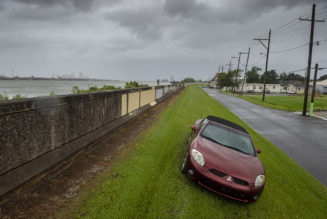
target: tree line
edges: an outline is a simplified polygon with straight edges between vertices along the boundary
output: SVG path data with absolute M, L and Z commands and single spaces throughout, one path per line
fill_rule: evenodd
M 271 71 L 267 71 L 266 78 L 266 83 L 269 84 L 278 84 L 286 85 L 294 83 L 304 83 L 305 79 L 304 76 L 294 73 L 295 72 L 290 73 L 286 73 L 284 72 L 279 75 L 277 74 L 276 70 L 269 70 Z M 240 73 L 237 73 L 237 69 L 232 71 L 219 73 L 218 76 L 217 82 L 219 87 L 235 87 L 239 86 L 239 81 L 234 80 L 236 77 L 240 79 Z M 246 72 L 246 83 L 264 83 L 264 74 L 259 73 L 263 70 L 257 66 L 253 66 L 250 70 Z M 323 80 L 327 79 L 327 75 L 323 75 L 317 80 Z

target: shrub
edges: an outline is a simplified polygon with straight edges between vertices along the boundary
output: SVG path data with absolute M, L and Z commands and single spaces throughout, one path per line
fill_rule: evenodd
M 126 88 L 135 88 L 142 87 L 146 87 L 149 85 L 147 84 L 138 84 L 138 82 L 134 81 L 129 81 L 131 82 L 126 82 L 125 87 Z
M 26 97 L 27 96 L 23 96 L 19 94 L 15 95 L 13 98 L 12 96 L 12 100 L 25 99 Z
M 7 101 L 9 98 L 8 97 L 1 94 L 0 95 L 0 101 Z
M 49 96 L 55 96 L 57 94 L 53 91 L 52 90 L 49 94 Z

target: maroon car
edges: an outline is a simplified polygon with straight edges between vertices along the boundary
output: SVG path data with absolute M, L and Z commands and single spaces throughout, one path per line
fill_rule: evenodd
M 243 202 L 252 202 L 257 200 L 264 188 L 265 182 L 265 172 L 262 164 L 257 155 L 260 151 L 255 149 L 249 134 L 243 127 L 226 120 L 213 116 L 208 116 L 207 118 L 199 120 L 192 127 L 192 132 L 189 138 L 189 147 L 182 166 L 182 172 L 186 174 L 192 180 L 206 188 L 221 195 Z

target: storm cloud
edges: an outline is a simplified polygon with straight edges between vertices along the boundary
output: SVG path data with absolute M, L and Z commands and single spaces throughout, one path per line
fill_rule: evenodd
M 262 67 L 264 62 L 261 53 L 265 53 L 265 49 L 252 38 L 259 37 L 267 37 L 269 29 L 273 30 L 271 48 L 273 52 L 268 65 L 279 72 L 295 70 L 306 66 L 307 47 L 300 48 L 288 53 L 278 52 L 307 43 L 309 35 L 309 22 L 298 22 L 298 17 L 310 15 L 313 1 L 303 0 L 274 1 L 268 0 L 155 0 L 151 1 L 133 0 L 26 0 L 0 0 L 0 61 L 0 74 L 8 75 L 12 69 L 22 76 L 49 76 L 53 74 L 66 74 L 72 72 L 91 72 L 88 76 L 93 78 L 154 80 L 158 78 L 169 78 L 173 76 L 177 79 L 188 77 L 207 79 L 213 76 L 219 65 L 226 65 L 234 55 L 251 47 L 250 63 Z M 325 56 L 327 49 L 327 41 L 321 41 L 320 45 L 314 47 L 313 61 L 320 62 L 320 66 L 327 65 Z M 316 24 L 315 40 L 324 40 L 327 35 L 326 23 Z M 326 19 L 327 9 L 327 1 L 316 1 L 318 19 Z M 291 21 L 291 24 L 281 29 L 277 28 Z M 241 65 L 243 68 L 245 58 L 241 57 Z M 233 68 L 237 64 L 232 60 Z
M 92 9 L 92 7 L 96 4 L 97 0 L 14 0 L 15 2 L 22 3 L 26 5 L 29 5 L 41 7 L 52 7 L 60 5 L 60 6 L 67 7 L 72 7 L 78 10 L 84 11 L 88 11 Z

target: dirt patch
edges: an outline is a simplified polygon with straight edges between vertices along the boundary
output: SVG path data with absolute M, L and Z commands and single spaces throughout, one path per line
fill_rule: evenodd
M 114 165 L 119 158 L 119 154 L 124 150 L 133 147 L 134 143 L 141 138 L 143 133 L 153 124 L 158 117 L 159 113 L 167 107 L 175 102 L 179 94 L 171 97 L 138 116 L 114 131 L 109 133 L 91 145 L 80 153 L 77 159 L 71 159 L 65 162 L 66 164 L 51 170 L 53 172 L 41 180 L 34 182 L 30 182 L 25 185 L 28 189 L 18 190 L 19 194 L 15 196 L 0 206 L 0 218 L 55 218 L 55 215 L 72 202 L 82 190 L 88 186 L 92 186 L 92 183 L 98 175 Z

